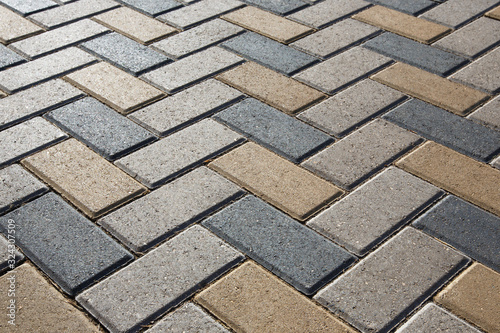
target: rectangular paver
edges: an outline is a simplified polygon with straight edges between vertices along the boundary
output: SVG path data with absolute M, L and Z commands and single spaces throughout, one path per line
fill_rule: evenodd
M 496 7 L 484 15 L 486 16 L 495 19 L 500 20 L 500 6 L 498 6 Z
M 472 113 L 466 118 L 468 118 L 483 125 L 487 126 L 500 132 L 500 114 L 498 111 L 500 108 L 500 97 L 496 97 L 487 103 L 483 106 Z
M 146 189 L 94 152 L 73 138 L 57 145 L 24 159 L 21 163 L 47 183 L 90 217 L 94 218 L 134 198 L 144 192 Z
M 379 82 L 417 98 L 462 116 L 466 115 L 487 100 L 489 96 L 482 92 L 439 76 L 409 65 L 401 63 L 397 63 L 370 77 Z
M 473 6 L 471 6 L 469 1 L 465 0 L 447 0 L 446 2 L 422 14 L 421 17 L 456 29 L 470 21 L 478 17 L 498 3 L 498 0 L 475 0 Z
M 307 6 L 307 3 L 301 0 L 243 0 L 247 3 L 261 8 L 265 10 L 273 12 L 280 15 L 285 15 L 293 11 L 296 11 L 302 8 Z
M 20 16 L 4 7 L 0 6 L 0 16 L 2 19 L 0 22 L 0 43 L 10 43 L 33 35 L 38 33 L 43 32 L 43 29 L 39 26 Z
M 156 16 L 177 8 L 182 7 L 181 3 L 174 0 L 164 0 L 160 1 L 152 0 L 120 0 L 118 1 L 141 12 L 147 15 L 152 16 Z
M 180 175 L 201 164 L 205 161 L 240 143 L 244 140 L 240 135 L 211 119 L 205 119 L 180 131 L 175 133 L 133 153 L 115 162 L 118 166 L 150 188 L 154 188 L 159 186 L 173 178 Z
M 22 57 L 22 56 L 11 50 L 3 45 L 0 44 L 0 70 L 20 64 L 26 61 L 26 59 Z
M 50 0 L 33 0 L 29 1 L 21 0 L 2 0 L 1 3 L 5 6 L 18 13 L 24 16 L 45 10 L 59 5 L 55 2 Z
M 500 216 L 500 189 L 497 185 L 500 180 L 500 171 L 486 164 L 481 163 L 471 158 L 433 142 L 428 142 L 416 150 L 396 163 L 396 165 L 444 189 L 477 205 L 482 208 L 494 213 Z
M 265 200 L 299 220 L 304 220 L 343 193 L 340 189 L 303 169 L 254 143 L 248 143 L 211 162 L 208 166 L 239 184 Z
M 200 287 L 207 284 L 231 268 L 243 259 L 242 255 L 202 227 L 198 226 L 193 226 L 120 271 L 77 296 L 77 301 L 102 323 L 107 328 L 113 332 L 136 332 L 144 325 L 177 305 L 190 296 Z
M 418 15 L 418 14 L 428 10 L 437 4 L 430 0 L 414 0 L 410 1 L 406 0 L 366 0 L 371 3 L 380 5 L 391 8 L 398 11 L 413 15 Z
M 469 259 L 436 240 L 412 228 L 406 228 L 347 272 L 319 292 L 314 298 L 333 312 L 363 332 L 388 332 L 421 304 L 451 278 L 468 263 Z

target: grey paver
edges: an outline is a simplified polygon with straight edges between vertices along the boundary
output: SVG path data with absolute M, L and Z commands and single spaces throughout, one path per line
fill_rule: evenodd
M 349 18 L 305 37 L 291 44 L 292 46 L 304 51 L 317 55 L 324 58 L 343 51 L 348 48 L 360 43 L 365 40 L 370 38 L 380 32 L 379 28 Z
M 0 88 L 9 93 L 13 93 L 19 90 L 25 89 L 36 84 L 58 77 L 83 67 L 96 61 L 96 58 L 81 50 L 74 47 L 71 47 L 49 55 L 5 70 L 0 72 Z
M 500 21 L 484 17 L 483 17 L 455 31 L 434 43 L 433 45 L 452 52 L 464 55 L 471 58 L 474 58 L 482 54 L 500 42 Z
M 202 222 L 210 230 L 292 285 L 300 291 L 309 295 L 314 293 L 352 263 L 355 257 L 335 244 L 254 196 L 247 196 Z
M 387 114 L 383 116 L 383 118 L 422 136 L 482 161 L 488 161 L 500 151 L 500 133 L 491 129 L 432 105 L 419 100 L 413 99 L 396 108 Z
M 135 152 L 115 162 L 122 169 L 150 188 L 158 187 L 169 180 L 201 164 L 205 161 L 238 144 L 244 140 L 240 135 L 210 119 L 206 119 L 199 122 Z
M 498 169 L 500 169 L 500 156 L 498 157 L 494 160 L 491 163 L 492 166 Z
M 452 246 L 456 249 L 496 270 L 500 270 L 500 218 L 473 205 L 454 196 L 450 195 L 441 201 L 413 223 L 414 226 Z
M 78 139 L 107 159 L 114 160 L 155 140 L 157 138 L 150 132 L 91 97 L 87 97 L 52 111 L 45 115 L 45 118 L 49 120 L 74 137 Z
M 198 221 L 212 212 L 241 196 L 245 192 L 237 186 L 216 173 L 204 167 L 200 167 L 151 193 L 106 216 L 97 222 L 135 252 L 141 252 L 146 250 L 179 231 Z
M 56 2 L 49 0 L 2 0 L 1 3 L 5 6 L 11 9 L 24 16 L 27 15 L 48 9 L 49 8 L 59 6 Z
M 152 0 L 120 0 L 118 1 L 133 8 L 147 15 L 156 16 L 177 8 L 181 7 L 182 5 L 181 3 L 174 0 L 164 0 L 160 1 Z
M 402 320 L 436 291 L 468 263 L 469 259 L 436 240 L 412 228 L 405 229 L 368 256 L 353 268 L 320 291 L 314 298 L 319 302 L 363 332 L 387 332 Z
M 167 92 L 172 93 L 188 86 L 196 83 L 208 77 L 230 68 L 244 61 L 242 58 L 230 52 L 218 47 L 213 47 L 195 54 L 140 76 L 146 81 Z
M 436 3 L 430 0 L 414 0 L 410 1 L 404 0 L 365 0 L 372 3 L 385 6 L 399 11 L 414 15 L 418 15 L 420 13 L 427 10 L 436 5 Z
M 368 41 L 362 45 L 371 50 L 392 58 L 431 72 L 445 77 L 458 68 L 466 64 L 469 61 L 464 57 L 435 48 L 392 33 L 387 32 Z
M 164 65 L 170 61 L 168 57 L 118 33 L 111 33 L 84 43 L 81 46 L 83 49 L 109 62 L 115 66 L 124 70 L 136 76 L 148 71 Z
M 246 58 L 257 62 L 272 69 L 288 75 L 291 75 L 312 64 L 319 61 L 316 57 L 310 55 L 289 47 L 264 36 L 251 32 L 247 32 L 221 44 L 221 46 Z
M 21 56 L 3 45 L 0 44 L 0 70 L 2 70 L 6 68 L 14 66 L 26 61 L 26 59 Z
M 349 190 L 366 179 L 370 175 L 383 167 L 391 161 L 400 156 L 412 148 L 421 141 L 419 136 L 401 128 L 384 120 L 377 119 L 356 131 L 302 163 L 305 168 L 338 185 Z
M 219 81 L 213 79 L 209 79 L 192 87 L 139 110 L 128 117 L 160 136 L 166 136 L 200 119 L 210 115 L 219 110 L 240 100 L 244 96 L 241 92 L 226 85 Z
M 208 22 L 155 43 L 151 45 L 151 47 L 161 51 L 173 58 L 180 58 L 213 45 L 219 42 L 227 39 L 244 31 L 244 29 L 236 25 L 220 19 L 215 19 Z
M 0 16 L 3 18 L 0 21 L 0 42 L 5 44 L 19 40 L 44 31 L 41 27 L 20 16 L 8 9 L 0 5 Z
M 296 79 L 328 93 L 332 94 L 368 76 L 378 70 L 393 62 L 393 60 L 377 53 L 358 46 L 311 67 L 294 76 Z
M 342 137 L 377 115 L 389 109 L 405 100 L 406 96 L 398 91 L 386 86 L 372 80 L 367 79 L 358 83 L 301 113 L 298 118 L 307 122 L 324 131 L 337 137 Z
M 66 134 L 42 118 L 37 117 L 7 129 L 0 132 L 0 167 L 10 164 L 26 156 L 62 140 L 68 136 Z
M 6 239 L 3 235 L 0 235 L 0 271 L 2 274 L 4 270 L 10 270 L 19 263 L 19 261 L 23 260 L 24 256 L 16 247 L 12 248 L 13 244 Z M 16 224 L 10 224 L 14 226 Z M 15 239 L 14 237 L 10 239 Z
M 306 2 L 299 0 L 242 0 L 251 5 L 262 8 L 262 9 L 276 13 L 276 14 L 285 15 L 293 11 L 296 11 L 306 6 L 307 4 Z
M 500 97 L 496 97 L 486 104 L 474 112 L 470 114 L 467 118 L 494 129 L 500 132 L 500 112 L 497 111 L 500 110 Z
M 93 223 L 81 215 L 60 197 L 53 193 L 49 193 L 35 200 L 0 218 L 0 230 L 6 234 L 8 219 L 14 219 L 16 227 L 16 243 L 23 251 L 27 257 L 39 267 L 67 293 L 73 295 L 119 267 L 134 257 L 108 236 Z
M 242 260 L 243 256 L 232 248 L 202 227 L 195 225 L 108 278 L 80 294 L 76 300 L 112 332 L 136 332 L 142 324 L 146 324 L 190 296 L 200 287 L 210 282 Z
M 435 22 L 449 26 L 456 29 L 470 21 L 471 21 L 499 3 L 499 0 L 475 0 L 473 7 L 469 1 L 465 0 L 447 0 L 446 2 L 422 14 L 421 17 Z
M 333 142 L 333 138 L 318 130 L 259 101 L 252 98 L 248 98 L 239 103 L 224 110 L 216 114 L 214 118 L 246 136 L 250 139 L 286 158 L 296 163 L 311 155 L 327 145 Z
M 397 168 L 390 167 L 320 214 L 309 221 L 307 225 L 341 245 L 358 256 L 363 256 L 372 248 L 381 242 L 400 227 L 409 221 L 421 211 L 432 203 L 444 193 L 438 188 L 416 177 Z

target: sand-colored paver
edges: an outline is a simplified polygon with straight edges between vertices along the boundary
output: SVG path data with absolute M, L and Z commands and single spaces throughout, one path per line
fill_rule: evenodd
M 495 19 L 500 20 L 500 6 L 498 6 L 487 13 L 486 16 Z
M 4 7 L 0 5 L 0 42 L 5 44 L 6 43 L 10 43 L 33 35 L 42 32 L 43 30 L 41 27 L 18 15 Z

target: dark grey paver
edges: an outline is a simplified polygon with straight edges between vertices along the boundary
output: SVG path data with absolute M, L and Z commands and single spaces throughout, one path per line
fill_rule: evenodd
M 498 153 L 500 149 L 500 133 L 496 131 L 422 101 L 413 99 L 396 108 L 383 116 L 383 118 L 417 133 L 422 136 L 482 161 L 488 161 Z
M 117 0 L 117 1 L 129 6 L 147 15 L 154 16 L 162 14 L 174 9 L 181 7 L 182 5 L 181 3 L 174 0 L 163 0 L 159 1 L 155 0 Z
M 83 49 L 109 62 L 115 66 L 124 70 L 133 75 L 137 76 L 145 72 L 159 67 L 171 61 L 168 57 L 118 33 L 111 33 L 84 43 L 81 46 Z
M 10 270 L 17 265 L 20 261 L 24 259 L 24 255 L 18 251 L 14 244 L 15 244 L 15 235 L 11 234 L 10 242 L 2 235 L 0 235 L 0 273 L 3 273 L 4 270 Z M 15 221 L 11 225 L 11 229 L 15 231 Z M 11 241 L 14 240 L 14 243 Z
M 363 332 L 388 332 L 450 279 L 471 260 L 427 235 L 412 228 L 408 227 L 394 237 L 347 272 L 320 291 L 314 298 L 333 312 Z
M 365 0 L 372 3 L 385 6 L 399 11 L 414 15 L 417 15 L 431 8 L 437 4 L 433 1 L 427 0 L 410 0 L 412 1 L 404 0 Z
M 248 98 L 216 114 L 214 118 L 246 136 L 250 139 L 296 163 L 297 163 L 329 144 L 333 142 L 333 138 L 324 133 L 253 98 Z
M 141 327 L 183 301 L 189 297 L 201 287 L 209 283 L 244 259 L 242 255 L 224 242 L 200 226 L 195 225 L 144 256 L 118 272 L 80 294 L 76 300 L 112 332 L 137 332 Z
M 0 218 L 0 230 L 6 234 L 8 219 L 14 219 L 16 226 L 16 244 L 21 248 L 25 255 L 39 267 L 67 293 L 73 295 L 119 267 L 134 257 L 108 236 L 93 223 L 81 215 L 60 197 L 53 193 L 49 193 L 15 210 Z
M 478 17 L 500 2 L 497 0 L 475 0 L 472 6 L 472 2 L 461 0 L 449 0 L 444 3 L 424 13 L 421 17 L 456 29 Z
M 281 15 L 285 15 L 289 13 L 300 9 L 308 5 L 306 3 L 300 0 L 242 0 L 251 5 L 259 7 L 265 10 L 271 11 Z
M 24 16 L 58 6 L 56 2 L 49 0 L 2 0 L 1 3 L 5 6 Z
M 446 76 L 468 62 L 466 58 L 406 38 L 392 33 L 387 32 L 368 41 L 363 46 L 373 51 L 380 53 L 384 55 L 420 68 L 442 76 Z
M 3 45 L 0 44 L 0 70 L 13 66 L 14 66 L 26 61 L 26 59 L 21 56 Z
M 352 263 L 355 257 L 325 238 L 254 196 L 247 196 L 202 222 L 210 230 L 292 285 L 300 291 L 309 295 L 314 293 Z
M 450 195 L 441 201 L 430 210 L 416 220 L 412 225 L 452 246 L 458 250 L 475 259 L 499 271 L 500 269 L 500 218 L 458 198 Z
M 51 121 L 64 130 L 90 147 L 110 161 L 118 158 L 155 140 L 157 138 L 150 132 L 91 97 L 87 97 L 52 111 L 44 116 Z

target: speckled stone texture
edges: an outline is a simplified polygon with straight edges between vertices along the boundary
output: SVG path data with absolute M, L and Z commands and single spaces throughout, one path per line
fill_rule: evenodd
M 17 265 L 18 265 L 20 261 L 24 260 L 24 255 L 20 252 L 18 250 L 12 243 L 12 241 L 10 242 L 2 235 L 0 235 L 0 273 L 4 273 L 5 270 L 7 272 L 13 269 Z M 12 234 L 11 237 L 12 240 Z M 14 246 L 14 248 L 11 247 Z M 0 326 L 1 329 L 1 323 Z
M 500 97 L 496 97 L 487 103 L 483 106 L 472 113 L 466 118 L 468 118 L 476 122 L 489 127 L 498 131 L 500 131 L 500 114 L 498 111 L 500 108 Z
M 314 5 L 301 10 L 288 16 L 290 19 L 312 26 L 316 28 L 320 28 L 328 24 L 342 19 L 370 5 L 370 3 L 363 0 L 353 0 L 349 1 L 341 0 L 326 0 Z
M 477 0 L 474 2 L 474 6 L 470 6 L 467 1 L 459 0 L 447 0 L 446 2 L 422 14 L 421 17 L 456 29 L 480 16 L 489 9 L 498 4 L 498 0 Z
M 366 0 L 369 2 L 387 7 L 406 13 L 413 15 L 417 15 L 423 12 L 428 10 L 436 5 L 436 3 L 430 0 L 414 0 L 410 1 L 404 0 Z
M 8 48 L 2 45 L 0 45 L 0 70 L 17 65 L 26 61 L 26 59 L 21 56 Z
M 280 15 L 285 15 L 293 11 L 296 11 L 302 8 L 307 6 L 307 3 L 301 0 L 242 0 L 251 5 L 259 7 L 265 10 L 273 12 Z
M 5 6 L 15 11 L 21 15 L 25 16 L 31 14 L 45 10 L 49 8 L 55 7 L 58 5 L 56 2 L 49 0 L 2 0 L 1 3 Z
M 152 0 L 120 0 L 118 1 L 137 10 L 147 15 L 156 16 L 164 13 L 178 8 L 182 6 L 182 4 L 174 0 L 164 0 L 160 1 Z
M 37 25 L 33 24 L 30 20 L 25 19 L 4 7 L 0 7 L 0 16 L 3 18 L 0 22 L 0 42 L 4 43 L 8 43 L 16 41 L 27 37 L 43 31 L 43 29 Z

